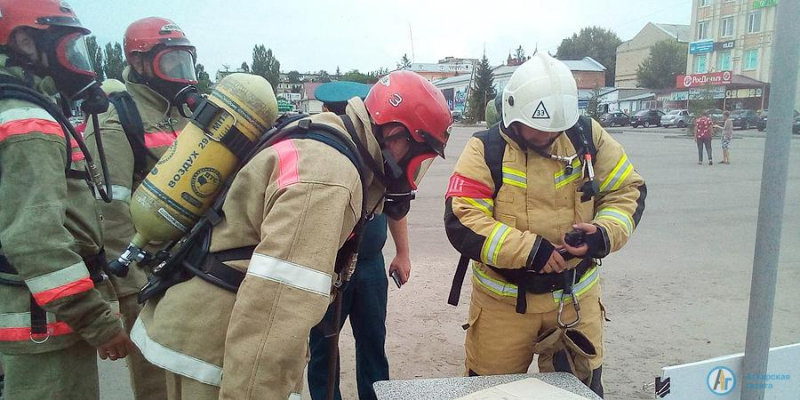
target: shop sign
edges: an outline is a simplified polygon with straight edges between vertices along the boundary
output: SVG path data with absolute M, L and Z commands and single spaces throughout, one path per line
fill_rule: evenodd
M 775 6 L 778 4 L 778 0 L 754 0 L 753 5 L 753 9 L 765 8 L 768 7 Z
M 762 97 L 763 93 L 763 88 L 756 88 L 754 89 L 733 89 L 725 91 L 725 97 L 729 99 L 738 98 L 751 98 Z
M 712 52 L 714 48 L 714 44 L 713 40 L 703 40 L 701 41 L 691 42 L 689 46 L 689 54 L 695 54 L 708 53 Z
M 714 51 L 723 51 L 730 50 L 735 48 L 736 41 L 734 40 L 729 40 L 731 41 L 719 42 L 714 43 Z
M 721 99 L 725 98 L 726 92 L 724 85 L 717 87 L 695 89 L 690 89 L 688 93 L 688 99 L 691 100 L 716 99 Z
M 700 87 L 708 85 L 726 85 L 731 83 L 732 75 L 731 71 L 724 71 L 722 72 L 718 72 L 702 74 L 678 75 L 676 78 L 676 87 L 681 88 Z

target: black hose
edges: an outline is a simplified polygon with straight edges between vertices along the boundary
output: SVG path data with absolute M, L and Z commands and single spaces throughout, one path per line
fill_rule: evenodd
M 98 188 L 98 192 L 105 203 L 111 203 L 113 199 L 113 192 L 112 185 L 107 163 L 107 159 L 105 155 L 104 147 L 102 143 L 101 132 L 98 115 L 95 113 L 91 114 L 93 126 L 95 130 L 94 135 L 98 150 L 98 156 L 100 159 L 103 176 L 105 183 L 105 193 Z
M 41 94 L 31 89 L 24 86 L 12 84 L 0 84 L 0 88 L 4 93 L 7 98 L 13 98 L 24 101 L 29 102 L 41 107 L 51 115 L 59 124 L 64 131 L 68 133 L 65 137 L 66 144 L 67 162 L 65 170 L 67 173 L 70 169 L 72 164 L 70 136 L 74 139 L 83 155 L 90 172 L 94 167 L 94 160 L 85 144 L 82 135 L 76 132 L 74 128 L 58 107 L 49 101 Z M 105 202 L 111 202 L 112 198 L 105 190 L 94 182 L 96 188 Z M 102 172 L 107 174 L 107 165 Z M 99 150 L 103 156 L 102 147 Z M 92 114 L 95 118 L 97 114 Z

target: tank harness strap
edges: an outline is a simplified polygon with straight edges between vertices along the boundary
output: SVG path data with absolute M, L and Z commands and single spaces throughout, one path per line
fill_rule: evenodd
M 138 173 L 143 173 L 147 172 L 147 159 L 150 158 L 157 161 L 159 158 L 154 155 L 147 147 L 145 141 L 145 131 L 142 119 L 137 106 L 130 94 L 126 91 L 112 92 L 108 97 L 110 102 L 116 109 L 119 119 L 121 125 L 134 155 L 134 171 Z
M 47 328 L 47 313 L 35 300 L 32 294 L 30 296 L 30 312 L 31 340 L 38 343 L 41 343 L 49 338 L 49 334 Z M 105 252 L 102 248 L 98 254 L 91 256 L 82 257 L 84 262 L 95 285 L 103 281 L 105 277 L 103 270 L 106 263 Z M 0 273 L 12 275 L 18 275 L 18 271 L 10 264 L 5 256 L 0 253 Z M 5 285 L 18 287 L 22 287 L 26 286 L 25 282 L 5 279 L 0 278 L 0 285 Z
M 460 293 L 466 273 L 468 269 L 470 259 L 467 257 L 462 255 L 459 260 L 453 279 L 450 292 L 448 299 L 448 304 L 455 306 L 457 306 L 460 298 Z
M 246 159 L 248 155 L 256 145 L 234 125 L 219 139 L 219 142 L 232 152 L 241 161 Z M 192 115 L 190 121 L 201 129 L 208 135 L 208 127 L 213 124 L 221 112 L 226 112 L 228 111 L 205 99 L 198 107 Z

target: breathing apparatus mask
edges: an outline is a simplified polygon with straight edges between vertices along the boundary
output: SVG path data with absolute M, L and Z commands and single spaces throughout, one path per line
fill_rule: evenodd
M 81 108 L 88 114 L 98 114 L 106 111 L 108 107 L 108 100 L 96 79 L 85 42 L 85 33 L 74 29 L 58 27 L 53 27 L 33 34 L 38 53 L 47 60 L 46 66 L 41 62 L 37 63 L 29 62 L 29 65 L 37 75 L 51 77 L 64 99 L 70 102 L 82 101 Z
M 437 155 L 427 144 L 418 142 L 412 139 L 409 133 L 404 129 L 403 133 L 398 133 L 391 136 L 382 138 L 379 142 L 382 148 L 384 164 L 384 175 L 380 178 L 386 189 L 384 196 L 384 204 L 383 213 L 395 220 L 399 220 L 406 216 L 410 210 L 410 203 L 414 198 L 419 184 L 430 166 Z M 388 148 L 387 143 L 398 140 L 406 140 L 409 146 L 407 152 L 398 161 L 394 158 Z
M 188 118 L 184 110 L 184 105 L 193 111 L 203 98 L 195 86 L 198 82 L 194 66 L 196 55 L 193 47 L 164 47 L 147 53 L 140 53 L 142 62 L 148 64 L 150 74 L 138 73 L 135 68 L 131 68 L 130 73 L 136 82 L 145 84 L 160 94 L 169 101 L 171 106 L 177 107 L 183 116 Z M 141 70 L 147 70 L 146 66 L 140 65 Z

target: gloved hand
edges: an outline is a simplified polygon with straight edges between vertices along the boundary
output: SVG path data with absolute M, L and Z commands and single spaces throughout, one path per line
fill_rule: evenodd
M 581 257 L 602 258 L 606 256 L 608 252 L 606 247 L 603 230 L 597 225 L 585 223 L 579 223 L 574 225 L 573 224 L 573 229 L 579 230 L 584 232 L 584 244 L 576 247 L 570 246 L 568 243 L 564 242 L 564 248 L 571 254 L 577 257 Z

